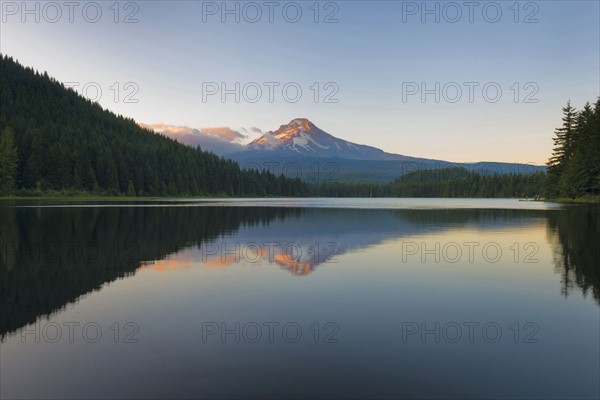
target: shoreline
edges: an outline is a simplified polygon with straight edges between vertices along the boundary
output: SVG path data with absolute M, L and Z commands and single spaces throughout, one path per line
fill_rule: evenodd
M 600 198 L 586 197 L 582 197 L 584 198 L 550 198 L 541 200 L 537 200 L 535 201 L 550 202 L 566 204 L 600 204 Z
M 0 202 L 5 201 L 53 200 L 64 201 L 159 201 L 186 199 L 192 200 L 196 199 L 200 200 L 204 199 L 208 200 L 215 199 L 271 199 L 304 198 L 296 196 L 229 196 L 225 195 L 215 196 L 130 196 L 88 195 L 80 194 L 74 195 L 54 194 L 45 194 L 38 196 L 18 196 L 14 195 L 4 196 L 0 196 Z M 493 197 L 489 198 L 473 197 L 468 198 L 469 199 L 513 199 L 524 202 L 545 202 L 567 204 L 600 204 L 600 198 L 592 198 L 588 197 L 571 199 L 572 198 L 558 198 L 528 199 L 512 197 Z M 425 197 L 377 197 L 375 198 L 398 199 L 422 199 Z M 305 198 L 356 198 L 354 197 L 307 196 Z M 437 199 L 458 199 L 458 197 L 430 197 Z

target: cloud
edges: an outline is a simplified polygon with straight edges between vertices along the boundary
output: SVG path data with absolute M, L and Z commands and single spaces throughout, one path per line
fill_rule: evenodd
M 238 141 L 247 137 L 243 134 L 228 127 L 214 127 L 212 128 L 201 128 L 201 132 L 206 134 L 215 136 L 221 138 L 230 142 Z
M 244 148 L 240 141 L 246 138 L 246 135 L 228 127 L 215 127 L 198 129 L 184 126 L 178 126 L 161 123 L 151 124 L 138 123 L 138 126 L 158 132 L 179 142 L 192 147 L 200 146 L 204 150 L 211 151 L 218 155 L 224 155 L 242 151 Z
M 250 129 L 251 131 L 256 133 L 263 134 L 263 131 L 260 129 L 256 127 L 251 127 Z

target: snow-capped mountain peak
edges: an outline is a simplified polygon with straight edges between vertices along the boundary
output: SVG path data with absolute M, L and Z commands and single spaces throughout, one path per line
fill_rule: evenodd
M 327 133 L 319 128 L 306 118 L 295 118 L 287 124 L 280 126 L 277 130 L 268 132 L 259 138 L 248 144 L 247 149 L 256 151 L 269 150 L 275 150 L 292 154 L 317 157 L 335 157 L 353 159 L 376 159 L 387 158 L 387 154 L 380 150 L 369 146 L 361 145 L 337 138 Z
M 256 144 L 273 144 L 278 143 L 270 140 L 270 136 L 281 142 L 292 140 L 295 136 L 302 136 L 302 133 L 311 133 L 318 128 L 307 119 L 305 118 L 298 118 L 285 125 L 281 125 L 277 130 L 268 132 L 260 138 L 259 138 L 249 144 L 251 145 Z
M 281 125 L 277 130 L 268 132 L 261 137 L 251 142 L 248 146 L 252 148 L 272 149 L 287 146 L 292 150 L 296 150 L 300 148 L 310 151 L 311 145 L 320 148 L 329 148 L 320 143 L 311 136 L 319 132 L 325 133 L 318 128 L 306 118 L 296 118 L 285 125 Z
M 281 125 L 279 129 L 273 133 L 280 135 L 292 134 L 300 132 L 305 132 L 310 133 L 315 127 L 308 119 L 304 118 L 296 118 L 286 125 Z

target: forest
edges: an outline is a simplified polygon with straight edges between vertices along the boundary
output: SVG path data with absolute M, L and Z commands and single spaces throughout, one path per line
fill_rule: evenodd
M 588 101 L 579 112 L 568 101 L 563 109 L 562 126 L 555 130 L 554 145 L 553 153 L 548 162 L 546 189 L 547 197 L 582 198 L 589 198 L 597 200 L 600 195 L 600 99 L 592 106 Z
M 394 182 L 385 184 L 375 184 L 327 183 L 310 186 L 311 195 L 315 196 L 338 197 L 447 197 L 451 198 L 466 197 L 480 198 L 507 197 L 533 198 L 540 197 L 543 193 L 546 173 L 540 172 L 529 174 L 483 174 L 460 167 L 447 168 L 415 171 L 397 178 Z
M 242 170 L 236 162 L 224 159 L 198 148 L 188 147 L 164 136 L 139 127 L 133 120 L 118 116 L 81 96 L 49 76 L 24 67 L 11 58 L 3 55 L 0 62 L 0 194 L 34 195 L 54 191 L 65 194 L 84 193 L 107 195 L 151 196 L 302 196 L 307 194 L 307 184 L 298 179 L 290 179 L 264 171 Z

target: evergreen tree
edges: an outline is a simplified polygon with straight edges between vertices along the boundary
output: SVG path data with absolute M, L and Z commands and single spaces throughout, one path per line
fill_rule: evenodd
M 118 174 L 116 165 L 115 161 L 111 159 L 108 163 L 107 170 L 107 185 L 108 189 L 111 193 L 111 194 L 115 195 L 119 193 L 119 185 Z
M 555 130 L 555 137 L 553 138 L 554 146 L 552 155 L 547 163 L 548 169 L 548 178 L 550 181 L 552 187 L 558 187 L 560 178 L 563 173 L 566 162 L 572 155 L 572 143 L 576 125 L 577 113 L 575 108 L 571 106 L 570 101 L 568 101 L 566 106 L 562 109 L 563 113 L 563 125 Z
M 596 196 L 600 196 L 600 98 L 595 102 L 593 116 L 590 121 L 590 130 L 591 134 L 590 145 L 593 150 L 590 158 L 591 172 L 590 170 L 591 180 L 591 185 L 592 193 Z
M 590 194 L 592 183 L 592 178 L 591 174 L 592 166 L 590 164 L 592 160 L 592 154 L 594 150 L 591 144 L 592 135 L 590 131 L 591 127 L 590 123 L 593 116 L 593 110 L 588 102 L 578 114 L 576 128 L 573 133 L 571 144 L 572 150 L 572 156 L 564 161 L 565 166 L 564 171 L 559 180 L 559 186 L 560 192 L 570 197 L 575 197 L 583 195 Z
M 136 195 L 136 193 L 133 182 L 130 180 L 129 180 L 127 188 L 127 196 L 131 197 L 135 197 Z
M 7 127 L 0 133 L 0 193 L 8 193 L 14 190 L 18 158 L 17 148 L 15 145 L 15 139 L 11 128 Z

